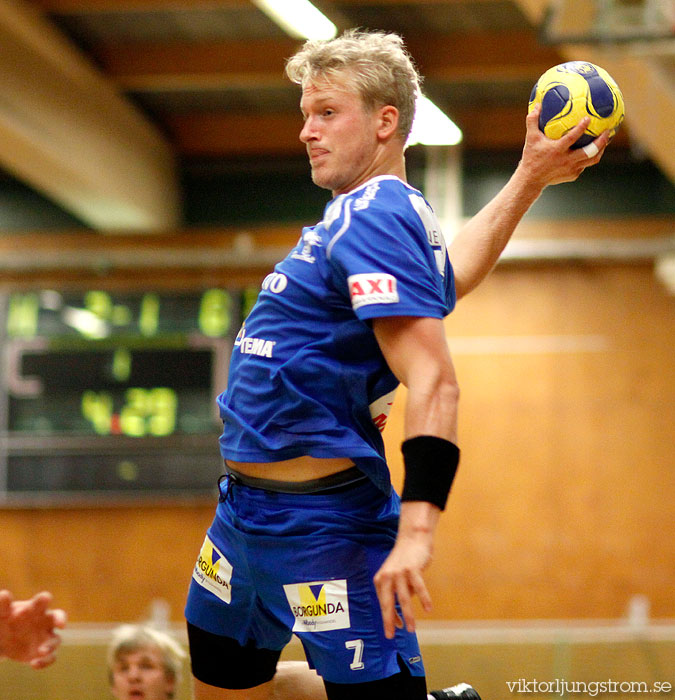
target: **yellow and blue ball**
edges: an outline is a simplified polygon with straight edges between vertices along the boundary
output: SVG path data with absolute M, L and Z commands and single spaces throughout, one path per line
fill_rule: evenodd
M 579 123 L 584 117 L 589 116 L 591 120 L 585 132 L 571 148 L 580 148 L 590 143 L 605 130 L 609 130 L 610 138 L 615 135 L 624 118 L 624 99 L 618 85 L 604 69 L 589 62 L 573 61 L 555 66 L 544 72 L 533 87 L 529 100 L 528 113 L 536 104 L 541 104 L 542 108 L 539 118 L 539 128 L 549 138 L 558 139 Z

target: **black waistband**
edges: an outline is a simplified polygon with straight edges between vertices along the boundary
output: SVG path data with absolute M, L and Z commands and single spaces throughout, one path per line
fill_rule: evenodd
M 368 478 L 356 466 L 320 478 L 297 482 L 293 481 L 282 481 L 249 476 L 233 469 L 226 462 L 225 467 L 227 476 L 235 483 L 239 483 L 249 487 L 280 493 L 313 494 L 321 494 L 332 493 L 349 487 Z

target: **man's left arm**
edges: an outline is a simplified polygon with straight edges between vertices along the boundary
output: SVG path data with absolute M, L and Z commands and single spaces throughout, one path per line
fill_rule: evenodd
M 417 596 L 425 610 L 430 610 L 431 600 L 422 574 L 432 559 L 433 538 L 458 459 L 457 440 L 457 413 L 459 390 L 441 318 L 386 317 L 373 319 L 375 336 L 391 370 L 408 390 L 405 409 L 404 456 L 408 445 L 415 454 L 406 460 L 406 481 L 396 544 L 374 578 L 382 612 L 385 634 L 389 638 L 394 637 L 395 627 L 404 625 L 412 632 L 416 626 L 412 600 Z M 404 619 L 400 620 L 394 609 L 398 599 Z

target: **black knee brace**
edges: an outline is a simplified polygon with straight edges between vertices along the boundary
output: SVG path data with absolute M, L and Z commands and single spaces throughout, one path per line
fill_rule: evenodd
M 188 636 L 193 676 L 205 684 L 227 689 L 243 689 L 255 687 L 271 680 L 274 676 L 281 651 L 256 648 L 252 643 L 242 647 L 236 640 L 205 631 L 188 623 Z

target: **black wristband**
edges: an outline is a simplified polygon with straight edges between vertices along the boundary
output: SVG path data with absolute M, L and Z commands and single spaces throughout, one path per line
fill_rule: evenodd
M 452 483 L 459 463 L 460 451 L 458 447 L 450 441 L 439 437 L 431 436 L 417 436 L 404 441 L 401 448 L 404 460 L 405 472 L 403 489 L 401 497 L 401 501 L 423 501 L 431 503 L 444 510 Z

